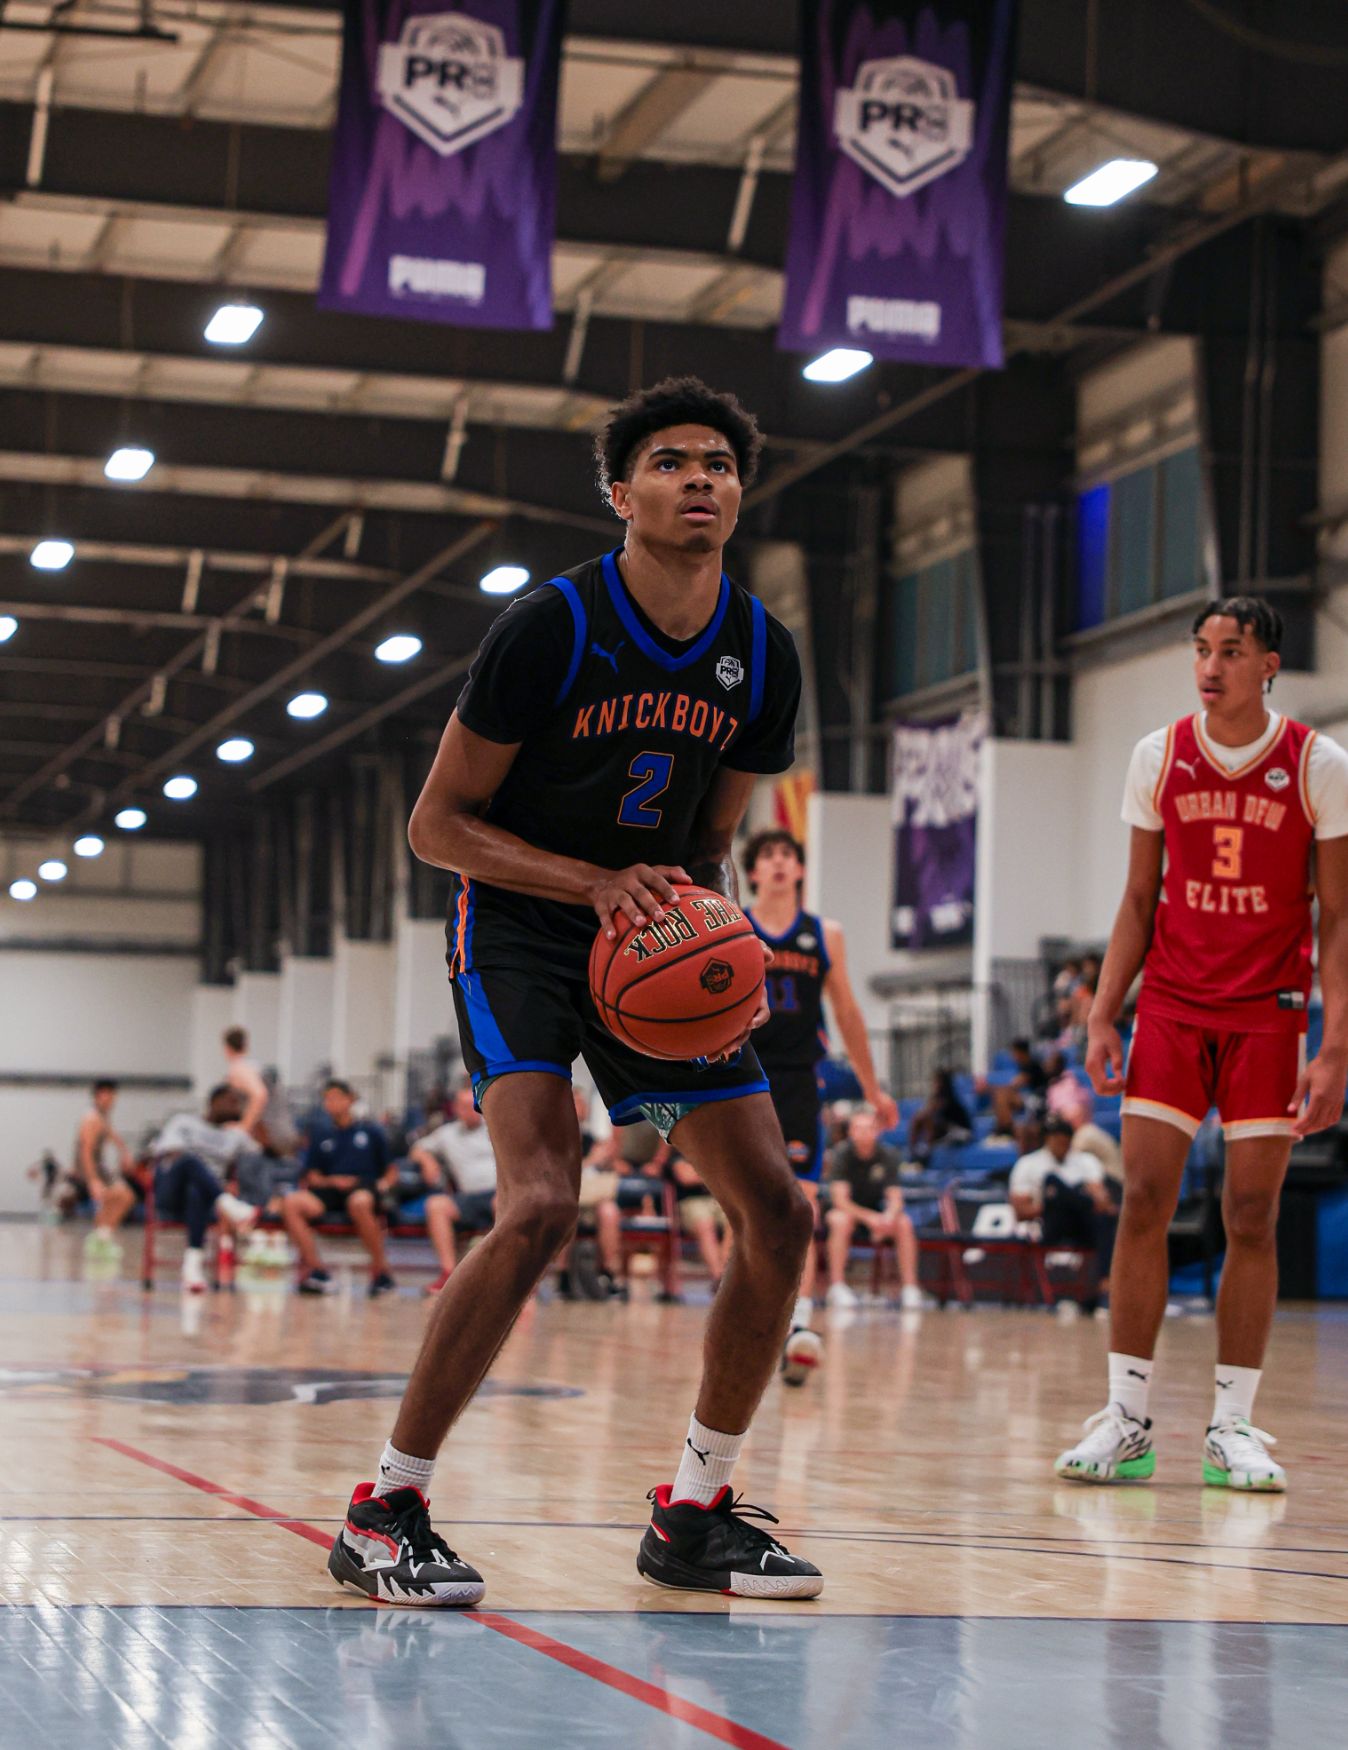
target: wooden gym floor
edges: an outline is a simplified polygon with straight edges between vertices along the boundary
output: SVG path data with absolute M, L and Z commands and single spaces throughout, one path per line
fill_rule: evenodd
M 442 1459 L 434 1490 L 435 1520 L 489 1581 L 483 1609 L 468 1614 L 377 1610 L 329 1581 L 323 1555 L 354 1482 L 372 1474 L 425 1313 L 414 1275 L 398 1296 L 369 1304 L 355 1258 L 336 1298 L 302 1301 L 277 1281 L 183 1304 L 171 1275 L 151 1297 L 134 1286 L 140 1234 L 130 1233 L 122 1276 L 88 1279 L 77 1230 L 0 1226 L 0 1640 L 0 1744 L 326 1746 L 337 1734 L 415 1746 L 736 1745 L 754 1749 L 899 1745 L 924 1750 L 1285 1746 L 1339 1742 L 1348 1710 L 1347 1315 L 1334 1308 L 1282 1312 L 1256 1418 L 1278 1435 L 1293 1487 L 1287 1498 L 1230 1495 L 1200 1487 L 1201 1432 L 1210 1403 L 1213 1323 L 1192 1314 L 1166 1324 L 1157 1398 L 1159 1471 L 1153 1485 L 1099 1490 L 1057 1482 L 1050 1461 L 1100 1401 L 1106 1325 L 1027 1311 L 820 1314 L 827 1362 L 803 1391 L 770 1387 L 736 1485 L 780 1516 L 787 1541 L 826 1571 L 823 1598 L 780 1607 L 656 1591 L 633 1568 L 648 1488 L 671 1477 L 695 1388 L 704 1305 L 566 1305 L 544 1298 L 529 1309 Z

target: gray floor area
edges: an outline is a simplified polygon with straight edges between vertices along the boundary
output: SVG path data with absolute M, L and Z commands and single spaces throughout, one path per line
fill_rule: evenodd
M 638 1613 L 512 1613 L 505 1619 L 582 1656 L 578 1670 L 470 1617 L 354 1610 L 42 1607 L 0 1608 L 0 1745 L 63 1748 L 233 1745 L 242 1750 L 305 1750 L 338 1742 L 396 1745 L 398 1750 L 506 1745 L 517 1747 L 734 1745 L 743 1750 L 871 1750 L 1280 1750 L 1343 1742 L 1348 1695 L 1344 1629 L 1318 1626 L 937 1618 L 679 1615 L 656 1609 Z M 692 1720 L 672 1717 L 658 1702 L 666 1694 L 706 1711 Z

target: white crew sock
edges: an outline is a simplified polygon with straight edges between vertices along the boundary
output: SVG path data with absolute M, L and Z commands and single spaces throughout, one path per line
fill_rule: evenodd
M 1262 1369 L 1228 1366 L 1218 1363 L 1215 1369 L 1215 1403 L 1210 1425 L 1214 1427 L 1224 1422 L 1240 1419 L 1252 1419 L 1254 1401 L 1262 1375 Z
M 233 1228 L 239 1231 L 246 1231 L 255 1220 L 259 1212 L 256 1207 L 227 1192 L 222 1192 L 216 1202 L 215 1212 L 228 1220 Z
M 1126 1415 L 1140 1422 L 1146 1422 L 1149 1391 L 1154 1364 L 1152 1360 L 1110 1351 L 1108 1358 L 1110 1403 L 1119 1405 Z
M 390 1441 L 386 1444 L 380 1459 L 373 1493 L 375 1498 L 383 1497 L 398 1489 L 409 1486 L 416 1488 L 427 1498 L 436 1460 L 419 1458 L 399 1451 Z
M 688 1436 L 671 1491 L 671 1500 L 693 1502 L 706 1506 L 710 1504 L 729 1481 L 745 1438 L 745 1433 L 729 1434 L 706 1427 L 694 1415 L 690 1419 Z
M 813 1312 L 813 1302 L 811 1298 L 803 1295 L 797 1298 L 790 1326 L 791 1330 L 806 1330 L 811 1327 Z
M 181 1280 L 184 1287 L 192 1288 L 205 1286 L 204 1249 L 197 1247 L 187 1247 L 184 1251 L 181 1272 Z

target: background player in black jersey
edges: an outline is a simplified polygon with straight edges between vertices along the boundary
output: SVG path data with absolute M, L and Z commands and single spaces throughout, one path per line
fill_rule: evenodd
M 569 1079 L 573 1058 L 582 1054 L 616 1124 L 647 1116 L 697 1167 L 734 1228 L 734 1250 L 707 1325 L 702 1383 L 674 1482 L 651 1491 L 652 1516 L 638 1553 L 638 1570 L 658 1584 L 766 1598 L 812 1596 L 823 1587 L 819 1572 L 733 1510 L 729 1475 L 783 1341 L 814 1219 L 792 1173 L 764 1077 L 746 1034 L 727 1058 L 703 1066 L 650 1059 L 624 1046 L 600 1024 L 587 989 L 587 958 L 597 923 L 657 921 L 687 878 L 736 893 L 731 844 L 758 775 L 790 766 L 801 676 L 790 635 L 721 572 L 721 558 L 762 443 L 753 420 L 734 399 L 682 378 L 635 395 L 615 411 L 597 445 L 602 487 L 627 530 L 622 548 L 555 579 L 513 604 L 489 630 L 412 816 L 409 839 L 419 857 L 457 873 L 450 918 L 450 966 L 462 1046 L 499 1166 L 496 1226 L 441 1290 L 375 1483 L 359 1485 L 328 1562 L 334 1576 L 390 1603 L 475 1603 L 483 1580 L 432 1531 L 425 1501 L 436 1456 L 450 1427 L 483 1378 L 524 1302 L 575 1224 L 582 1159 Z
M 823 1166 L 823 1135 L 818 1065 L 828 1051 L 823 1005 L 827 1001 L 864 1100 L 874 1108 L 881 1128 L 888 1129 L 898 1122 L 897 1106 L 877 1078 L 865 1022 L 848 976 L 844 934 L 839 923 L 804 911 L 801 900 L 805 871 L 805 848 L 789 831 L 769 828 L 751 836 L 742 863 L 754 898 L 749 917 L 774 956 L 768 976 L 770 1018 L 755 1035 L 755 1048 L 768 1080 L 792 1166 L 817 1216 L 819 1184 Z M 808 1250 L 782 1361 L 783 1378 L 790 1384 L 802 1384 L 823 1354 L 817 1340 L 803 1341 L 812 1319 L 817 1260 L 813 1244 Z M 916 1284 L 905 1284 L 904 1294 L 917 1293 Z

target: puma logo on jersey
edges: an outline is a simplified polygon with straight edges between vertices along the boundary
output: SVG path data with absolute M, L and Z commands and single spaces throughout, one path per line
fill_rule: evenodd
M 611 652 L 604 649 L 596 642 L 592 642 L 590 647 L 591 653 L 608 663 L 612 668 L 616 676 L 619 672 L 618 655 L 625 646 L 625 639 Z
M 1197 769 L 1197 762 L 1190 762 L 1176 758 L 1174 761 L 1175 766 L 1185 770 L 1189 773 L 1191 779 L 1196 781 Z

